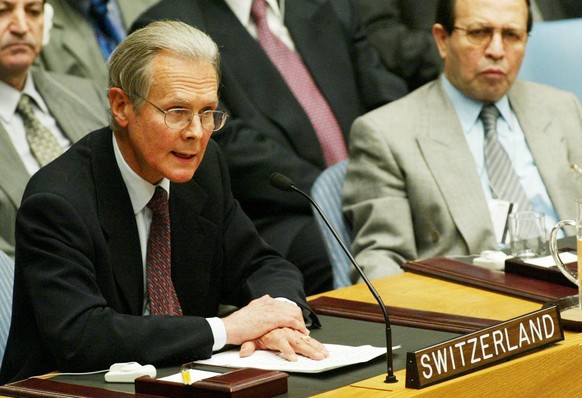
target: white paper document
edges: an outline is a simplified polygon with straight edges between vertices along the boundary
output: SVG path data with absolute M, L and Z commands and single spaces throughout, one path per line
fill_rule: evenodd
M 512 211 L 512 203 L 507 201 L 497 199 L 492 199 L 488 203 L 495 234 L 497 242 L 502 244 L 508 242 L 507 233 L 507 222 L 509 213 Z
M 524 262 L 535 265 L 547 268 L 552 267 L 556 265 L 552 255 L 547 256 L 535 258 L 524 260 Z M 578 261 L 577 260 L 577 254 L 570 252 L 562 252 L 558 254 L 560 258 L 564 264 Z
M 366 362 L 386 353 L 386 348 L 382 347 L 375 347 L 368 345 L 356 347 L 330 344 L 324 344 L 330 354 L 328 358 L 319 361 L 310 359 L 299 355 L 298 361 L 294 362 L 287 361 L 278 353 L 271 351 L 259 350 L 255 352 L 250 356 L 245 358 L 240 358 L 238 348 L 231 350 L 215 354 L 210 359 L 197 361 L 196 363 L 226 367 L 237 368 L 255 368 L 288 372 L 311 373 L 317 373 L 353 364 Z M 393 348 L 400 348 L 400 345 Z

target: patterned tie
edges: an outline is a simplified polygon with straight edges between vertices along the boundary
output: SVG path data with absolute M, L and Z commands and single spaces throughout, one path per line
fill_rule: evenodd
M 339 125 L 332 110 L 320 91 L 299 55 L 291 50 L 277 37 L 271 32 L 268 26 L 266 16 L 266 0 L 254 0 L 251 10 L 251 16 L 257 27 L 258 42 L 279 71 L 291 91 L 306 113 L 315 131 L 321 146 L 326 165 L 330 166 L 347 158 L 348 153 L 345 141 Z
M 31 103 L 31 98 L 27 95 L 22 95 L 17 107 L 17 111 L 21 116 L 24 126 L 27 140 L 29 144 L 32 153 L 41 167 L 47 164 L 63 153 L 63 149 L 59 144 L 55 136 L 43 125 L 39 121 L 34 114 Z
M 483 123 L 485 135 L 485 160 L 488 172 L 491 187 L 495 198 L 506 200 L 518 204 L 518 211 L 533 210 L 516 173 L 506 152 L 499 142 L 497 134 L 497 120 L 500 114 L 497 108 L 491 104 L 483 106 L 479 116 Z
M 108 58 L 111 53 L 123 38 L 123 36 L 111 20 L 107 6 L 108 0 L 90 0 L 89 14 L 94 19 L 97 32 L 97 38 L 103 54 L 106 59 Z
M 155 315 L 182 315 L 182 310 L 171 277 L 171 248 L 170 223 L 168 201 L 166 192 L 162 187 L 157 187 L 153 196 L 146 206 L 152 210 L 153 214 L 148 241 L 146 264 L 146 271 L 150 310 L 150 314 Z

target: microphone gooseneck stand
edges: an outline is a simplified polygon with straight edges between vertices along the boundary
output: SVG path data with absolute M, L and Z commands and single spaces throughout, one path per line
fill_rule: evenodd
M 382 311 L 385 322 L 385 329 L 387 349 L 387 375 L 384 383 L 394 383 L 398 382 L 393 369 L 393 362 L 392 341 L 391 326 L 387 310 L 380 296 L 350 252 L 331 224 L 323 211 L 317 203 L 307 194 L 295 186 L 292 180 L 280 173 L 273 173 L 270 178 L 269 181 L 272 186 L 283 191 L 296 192 L 306 198 L 315 208 L 324 221 L 326 225 L 349 259 L 359 274 L 378 303 Z

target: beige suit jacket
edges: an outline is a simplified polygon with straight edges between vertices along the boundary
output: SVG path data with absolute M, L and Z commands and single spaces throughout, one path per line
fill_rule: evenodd
M 354 229 L 353 250 L 356 258 L 372 279 L 401 272 L 399 265 L 408 260 L 438 256 L 476 254 L 486 249 L 496 249 L 496 244 L 487 202 L 480 183 L 473 157 L 452 104 L 442 88 L 439 79 L 424 86 L 400 100 L 384 106 L 357 119 L 352 127 L 350 151 L 351 156 L 344 188 L 344 210 Z M 575 199 L 582 196 L 582 180 L 569 171 L 572 163 L 582 165 L 582 107 L 574 95 L 542 85 L 517 81 L 509 92 L 509 101 L 517 116 L 538 169 L 555 208 L 562 219 L 575 217 Z
M 77 75 L 90 78 L 101 88 L 105 91 L 108 83 L 108 77 L 105 58 L 102 54 L 91 24 L 75 9 L 69 4 L 71 0 L 47 0 L 54 8 L 53 26 L 51 31 L 49 44 L 44 47 L 40 58 L 40 62 L 46 70 Z M 134 20 L 144 11 L 160 0 L 117 0 L 126 28 L 130 27 Z
M 45 101 L 52 115 L 65 135 L 71 142 L 75 142 L 92 130 L 102 127 L 107 124 L 106 98 L 105 94 L 100 92 L 91 81 L 77 77 L 50 73 L 39 70 L 33 70 L 33 78 L 36 88 Z M 14 252 L 14 230 L 16 214 L 25 188 L 30 176 L 24 165 L 4 127 L 0 123 L 0 187 L 0 249 L 12 256 Z

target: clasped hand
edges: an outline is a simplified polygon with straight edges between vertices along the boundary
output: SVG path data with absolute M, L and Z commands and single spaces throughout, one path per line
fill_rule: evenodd
M 265 295 L 223 319 L 227 335 L 227 344 L 241 345 L 240 356 L 245 357 L 251 355 L 256 349 L 279 351 L 288 361 L 297 361 L 297 354 L 316 360 L 320 360 L 329 356 L 327 349 L 319 342 L 311 337 L 303 319 L 301 309 L 292 303 L 274 299 L 269 296 Z

